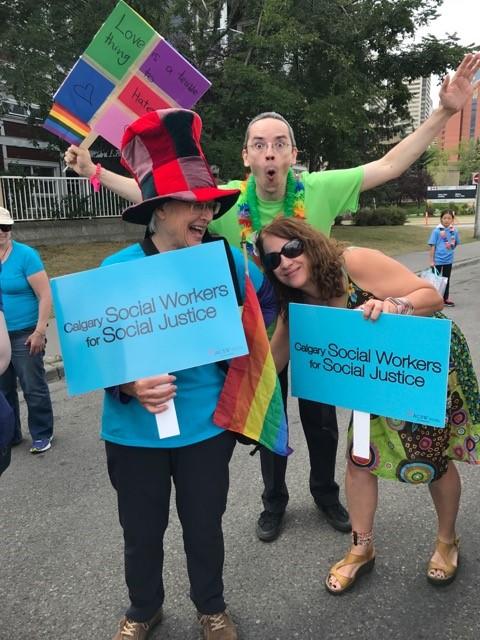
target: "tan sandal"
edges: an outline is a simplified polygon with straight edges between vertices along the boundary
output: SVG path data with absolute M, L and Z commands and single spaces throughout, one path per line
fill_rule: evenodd
M 369 572 L 373 569 L 375 562 L 375 554 L 373 544 L 368 553 L 364 555 L 358 555 L 348 552 L 344 558 L 331 567 L 325 581 L 326 590 L 333 595 L 340 595 L 351 589 L 359 577 Z M 359 565 L 357 571 L 350 578 L 339 573 L 338 570 L 348 565 Z M 341 586 L 336 589 L 330 586 L 329 582 L 331 577 L 335 578 Z
M 443 562 L 443 566 L 431 560 L 430 560 L 427 567 L 427 579 L 429 583 L 435 586 L 445 586 L 452 583 L 455 580 L 459 564 L 459 538 L 455 537 L 454 541 L 451 543 L 444 542 L 437 538 L 436 543 L 435 550 L 441 557 Z M 457 564 L 455 565 L 449 561 L 449 557 L 451 552 L 455 547 L 457 551 Z M 443 578 L 439 578 L 429 575 L 429 571 L 441 571 L 446 576 Z

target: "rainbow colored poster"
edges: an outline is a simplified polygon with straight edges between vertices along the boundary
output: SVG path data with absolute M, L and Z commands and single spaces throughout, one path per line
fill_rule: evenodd
M 205 93 L 212 84 L 144 20 L 140 15 L 120 0 L 55 94 L 52 108 L 43 127 L 69 143 L 80 144 L 88 147 L 99 134 L 119 149 L 125 128 L 141 115 L 160 108 L 176 107 L 191 108 Z

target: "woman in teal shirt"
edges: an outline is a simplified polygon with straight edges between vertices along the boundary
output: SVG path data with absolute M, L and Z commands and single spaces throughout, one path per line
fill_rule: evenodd
M 15 412 L 15 432 L 13 444 L 19 444 L 22 440 L 17 383 L 18 378 L 23 392 L 28 411 L 28 425 L 32 440 L 30 451 L 35 454 L 46 451 L 50 448 L 53 435 L 53 411 L 43 361 L 46 338 L 46 329 L 51 307 L 51 295 L 49 281 L 40 257 L 34 249 L 24 244 L 12 240 L 12 230 L 14 221 L 7 209 L 0 208 L 0 258 L 3 266 L 0 280 L 3 293 L 5 317 L 11 344 L 11 360 L 7 369 L 0 377 L 0 388 Z

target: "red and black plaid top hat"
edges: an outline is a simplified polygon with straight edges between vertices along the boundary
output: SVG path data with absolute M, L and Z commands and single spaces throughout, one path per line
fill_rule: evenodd
M 134 176 L 142 192 L 143 201 L 126 209 L 122 216 L 125 221 L 148 226 L 154 209 L 167 199 L 174 199 L 192 202 L 219 201 L 221 206 L 216 219 L 234 205 L 240 192 L 236 190 L 218 189 L 200 145 L 202 123 L 199 115 L 190 110 L 173 108 L 154 111 L 144 115 L 128 126 L 123 137 L 121 151 L 123 164 Z

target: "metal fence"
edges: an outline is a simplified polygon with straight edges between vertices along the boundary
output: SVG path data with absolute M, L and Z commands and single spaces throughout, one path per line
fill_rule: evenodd
M 16 221 L 32 221 L 81 218 L 106 217 L 118 217 L 129 203 L 125 200 L 107 189 L 102 188 L 98 192 L 94 192 L 87 178 L 73 177 L 59 177 L 1 176 L 0 181 L 0 205 L 6 207 Z

